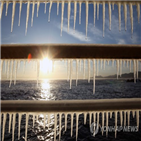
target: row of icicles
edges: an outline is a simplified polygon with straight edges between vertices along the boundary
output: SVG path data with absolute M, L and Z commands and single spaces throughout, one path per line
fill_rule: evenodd
M 34 14 L 35 4 L 37 4 L 37 16 L 38 18 L 38 14 L 40 5 L 41 2 L 38 0 L 37 2 L 35 1 L 32 2 L 29 0 L 27 2 L 27 9 L 26 22 L 26 26 L 25 35 L 27 32 L 29 16 L 30 4 L 32 4 L 32 13 L 31 26 L 33 26 L 33 20 Z M 121 5 L 123 5 L 124 9 L 125 31 L 126 29 L 127 31 L 127 2 L 116 2 L 116 3 L 118 6 L 119 30 L 120 32 L 121 28 Z M 97 7 L 97 19 L 99 19 L 99 5 L 102 4 L 103 6 L 103 36 L 104 38 L 105 24 L 105 3 L 104 1 L 101 3 L 97 1 L 93 1 L 94 11 L 94 25 L 95 27 L 96 11 L 96 5 Z M 81 24 L 81 9 L 82 1 L 74 1 L 74 31 L 75 29 L 76 20 L 77 10 L 77 3 L 79 3 L 79 24 Z M 111 31 L 111 23 L 112 19 L 111 18 L 112 12 L 111 8 L 112 9 L 114 10 L 114 6 L 115 2 L 110 2 L 109 0 L 108 4 L 109 12 L 109 28 Z M 133 35 L 133 6 L 132 2 L 129 2 L 130 17 L 131 23 L 131 32 Z M 88 17 L 89 11 L 89 2 L 87 1 L 85 2 L 86 6 L 86 39 L 87 37 Z M 15 12 L 16 1 L 13 1 L 12 15 L 11 28 L 11 32 L 13 31 L 13 27 Z M 62 37 L 63 23 L 64 11 L 64 7 L 65 1 L 62 0 L 62 6 L 61 23 L 61 35 Z M 53 2 L 52 0 L 51 0 L 43 2 L 45 3 L 45 8 L 44 12 L 46 13 L 46 7 L 47 3 L 50 3 L 49 10 L 48 22 L 49 20 L 50 22 L 50 15 Z M 71 1 L 66 2 L 68 3 L 68 30 L 69 32 L 70 21 L 71 5 Z M 18 24 L 20 27 L 20 23 L 22 6 L 23 1 L 21 0 L 18 2 L 20 3 L 19 8 L 19 22 Z M 138 24 L 140 21 L 140 2 L 136 2 L 138 17 Z M 0 19 L 1 19 L 4 3 L 5 2 L 1 1 L 1 10 Z M 5 15 L 7 16 L 9 1 L 7 0 L 6 3 L 6 13 Z M 57 16 L 59 13 L 59 1 L 57 1 Z M 55 0 L 54 2 L 56 2 Z
M 99 114 L 102 113 L 102 127 L 104 127 L 105 126 L 104 122 L 105 118 L 105 113 L 106 115 L 106 138 L 108 135 L 108 123 L 109 117 L 112 118 L 113 111 L 101 112 L 102 111 L 97 112 L 93 111 L 90 112 L 84 112 L 83 114 L 84 116 L 84 124 L 86 124 L 87 116 L 88 113 L 89 115 L 89 121 L 90 129 L 91 127 L 92 121 L 97 123 L 97 127 L 93 126 L 94 130 L 93 128 L 94 133 L 93 136 L 95 136 L 95 131 L 98 127 L 98 130 L 100 125 L 99 123 L 100 119 Z M 76 141 L 78 137 L 78 135 L 79 115 L 83 113 L 78 113 L 59 113 L 59 141 L 60 141 L 61 137 L 62 121 L 62 115 L 64 115 L 65 119 L 65 132 L 67 129 L 67 118 L 69 114 L 71 115 L 71 138 L 73 134 L 73 127 L 74 115 L 76 115 Z M 126 126 L 126 117 L 127 115 L 128 122 L 128 126 L 130 126 L 130 115 L 131 111 L 127 110 L 123 110 L 125 111 L 114 111 L 115 123 L 115 139 L 117 136 L 117 120 L 118 112 L 120 115 L 120 126 Z M 32 116 L 33 128 L 34 128 L 35 121 L 39 120 L 39 113 L 26 113 L 25 133 L 25 141 L 27 141 L 27 137 L 28 127 L 29 116 L 33 115 Z M 11 127 L 12 117 L 13 115 L 12 133 L 12 141 L 14 141 L 15 128 L 16 120 L 16 113 L 9 113 L 9 134 L 11 131 Z M 43 124 L 45 130 L 46 127 L 49 128 L 50 122 L 50 118 L 51 114 L 49 113 L 43 113 L 44 117 Z M 137 131 L 139 131 L 139 119 L 140 111 L 138 110 L 132 110 L 133 119 L 134 118 L 136 114 L 136 119 Z M 5 130 L 6 120 L 8 114 L 4 113 L 3 114 L 3 120 L 2 137 L 2 141 L 4 141 Z M 25 113 L 18 113 L 18 140 L 20 140 L 20 131 L 22 116 Z M 56 137 L 57 121 L 57 117 L 58 113 L 55 113 L 54 116 L 54 141 L 56 141 Z M 102 132 L 102 136 L 103 134 L 104 130 L 103 128 Z M 93 116 L 93 121 L 92 118 L 92 114 Z M 1 115 L 0 118 L 1 120 Z M 124 120 L 123 118 L 124 116 Z M 1 125 L 1 121 L 0 123 Z
M 87 60 L 88 66 L 87 64 L 88 70 L 88 83 L 90 83 L 91 77 L 91 67 L 93 67 L 93 75 L 92 73 L 93 79 L 93 95 L 95 92 L 95 76 L 98 76 L 99 67 L 100 68 L 105 70 L 105 68 L 106 62 L 109 66 L 111 61 L 112 66 L 115 67 L 116 67 L 117 72 L 117 80 L 120 75 L 121 78 L 122 72 L 122 67 L 126 67 L 125 66 L 130 69 L 130 73 L 131 71 L 131 67 L 133 62 L 134 81 L 135 84 L 137 79 L 138 79 L 139 63 L 141 63 L 141 60 L 131 60 L 125 59 L 127 60 L 119 59 L 115 59 L 117 60 L 111 59 L 90 59 L 84 59 L 78 60 L 80 59 L 64 59 L 64 62 L 67 68 L 67 80 L 70 81 L 70 88 L 71 90 L 72 82 L 72 75 L 74 71 L 76 72 L 76 85 L 77 87 L 78 79 L 78 74 L 79 70 L 82 71 L 82 61 L 83 63 L 83 77 L 85 80 L 86 70 L 86 60 Z M 28 60 L 24 59 L 25 60 L 15 59 L 16 60 L 10 59 L 11 60 L 4 59 L 6 60 L 1 60 L 1 74 L 4 73 L 6 74 L 7 75 L 7 79 L 10 79 L 9 87 L 11 87 L 12 81 L 13 79 L 14 81 L 14 86 L 16 83 L 17 71 L 20 67 L 21 63 L 22 60 L 23 62 L 23 72 L 25 72 L 25 67 Z M 38 59 L 36 60 L 31 60 L 32 64 L 32 67 L 34 67 L 36 72 L 37 72 L 37 87 L 38 85 L 40 70 L 40 60 Z M 54 69 L 54 65 L 56 60 L 52 60 L 52 72 Z M 73 61 L 75 60 L 76 64 L 76 70 L 74 70 L 73 65 Z M 3 70 L 4 66 L 5 66 L 5 73 Z M 6 64 L 4 65 L 2 64 Z M 14 75 L 14 79 L 13 77 Z

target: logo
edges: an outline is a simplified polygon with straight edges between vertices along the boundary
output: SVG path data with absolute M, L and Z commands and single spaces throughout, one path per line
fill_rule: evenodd
M 94 124 L 94 122 L 91 124 L 90 131 L 93 135 L 94 136 L 98 133 L 99 129 L 99 125 L 95 122 Z

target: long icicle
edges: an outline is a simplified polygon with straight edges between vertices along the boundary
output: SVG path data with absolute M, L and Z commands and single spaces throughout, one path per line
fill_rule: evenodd
M 104 118 L 105 114 L 106 113 L 102 112 L 102 126 L 103 128 L 104 126 Z M 104 129 L 102 128 L 102 137 L 103 135 Z
M 140 23 L 140 3 L 137 3 L 137 7 L 138 19 L 138 23 Z
M 134 83 L 136 83 L 136 60 L 134 60 Z
M 74 116 L 72 112 L 71 115 L 71 138 L 73 134 L 73 116 Z
M 74 1 L 74 32 L 75 30 L 76 19 L 77 11 L 77 1 Z
M 139 131 L 139 110 L 136 111 L 136 115 L 137 127 Z
M 29 115 L 30 114 L 26 113 L 26 119 L 25 132 L 25 141 L 27 141 L 27 137 L 28 125 Z
M 20 0 L 19 13 L 19 19 L 18 26 L 20 26 L 21 13 L 22 7 L 22 0 Z
M 72 65 L 73 61 L 74 60 L 70 60 L 70 88 L 71 90 L 72 82 L 72 76 L 73 68 L 72 70 L 73 65 L 72 67 L 73 63 Z
M 45 4 L 44 13 L 46 13 L 46 9 L 47 3 L 46 1 Z
M 90 69 L 91 71 L 90 64 L 90 59 L 88 59 L 88 83 L 90 83 Z
M 13 114 L 9 113 L 9 128 L 8 133 L 10 133 L 11 129 L 11 125 L 12 115 Z
M 137 59 L 136 62 L 136 69 L 137 79 L 138 81 L 138 66 L 139 64 Z
M 130 126 L 130 111 L 126 112 L 128 113 L 128 126 Z
M 68 5 L 68 32 L 69 30 L 70 23 L 70 19 L 71 7 L 71 2 L 69 0 Z
M 37 4 L 37 18 L 38 16 L 40 4 L 40 1 L 38 1 Z
M 117 78 L 118 80 L 119 70 L 119 60 L 117 60 Z
M 131 26 L 131 33 L 133 36 L 133 7 L 132 3 L 129 4 L 130 8 L 130 14 Z
M 95 94 L 95 59 L 93 59 L 93 94 Z
M 79 5 L 79 24 L 81 24 L 81 8 L 82 2 L 80 0 Z
M 15 127 L 16 118 L 16 114 L 14 112 L 13 116 L 13 120 L 12 131 L 12 141 L 14 141 L 14 137 Z
M 4 113 L 3 116 L 3 128 L 2 137 L 2 141 L 4 141 L 5 131 L 6 119 L 7 114 Z M 1 115 L 0 114 L 0 116 L 1 116 Z
M 120 126 L 122 126 L 123 120 L 122 110 L 121 112 L 120 110 Z
M 56 141 L 56 132 L 57 120 L 57 114 L 54 114 L 54 125 L 55 123 L 54 128 L 54 141 Z
M 86 40 L 87 38 L 87 34 L 88 22 L 88 17 L 89 5 L 88 1 L 86 1 Z
M 103 2 L 103 37 L 104 37 L 105 25 L 105 2 Z
M 11 64 L 11 71 L 10 78 L 10 82 L 9 87 L 11 87 L 12 80 L 13 72 L 13 68 L 14 64 L 12 59 Z
M 108 137 L 108 114 L 110 113 L 106 112 L 106 137 Z
M 18 140 L 20 140 L 20 132 L 21 120 L 21 113 L 19 113 L 19 117 L 18 120 L 19 118 L 18 125 Z
M 62 9 L 61 22 L 61 37 L 62 35 L 63 26 L 63 22 L 64 10 L 64 1 L 62 1 Z
M 61 126 L 62 114 L 59 114 L 59 141 L 61 140 Z
M 52 1 L 50 0 L 50 4 L 49 11 L 48 22 L 50 22 L 50 17 L 52 5 Z
M 26 21 L 26 25 L 25 36 L 27 33 L 28 23 L 29 15 L 30 3 L 30 1 L 28 1 L 27 6 L 27 10 Z
M 128 3 L 124 2 L 124 14 L 125 26 L 125 32 L 127 29 L 127 4 Z
M 13 27 L 14 21 L 15 11 L 16 1 L 13 1 L 12 14 L 11 29 L 11 33 L 13 31 Z
M 5 60 L 5 74 L 7 74 L 7 60 Z
M 94 125 L 93 128 L 94 126 L 93 132 L 94 130 L 93 135 L 95 138 L 95 127 L 96 117 L 96 113 L 94 111 L 93 116 L 93 121 Z
M 118 2 L 118 8 L 119 20 L 119 31 L 121 31 L 121 4 L 122 3 Z
M 34 13 L 35 5 L 35 1 L 33 1 L 32 6 L 32 13 L 31 24 L 31 28 L 33 25 L 33 21 Z
M 85 111 L 84 116 L 84 126 L 86 124 L 87 114 Z
M 6 11 L 5 16 L 7 16 L 9 3 L 10 2 L 6 1 Z
M 15 68 L 14 81 L 14 86 L 16 84 L 17 72 L 17 63 L 18 63 L 16 59 L 15 62 Z
M 78 123 L 79 117 L 79 113 L 76 113 L 76 141 L 77 141 L 78 135 Z
M 57 15 L 59 15 L 59 1 L 57 1 Z
M 85 58 L 83 61 L 83 79 L 85 79 Z
M 78 83 L 78 67 L 79 63 L 78 65 L 79 60 L 77 58 L 76 63 L 76 87 Z
M 117 111 L 115 111 L 115 139 L 117 136 Z
M 97 20 L 99 20 L 99 2 L 97 2 Z
M 67 115 L 69 114 L 65 113 L 65 132 L 67 129 Z
M 109 30 L 111 30 L 111 2 L 108 2 L 109 10 Z
M 3 7 L 4 3 L 5 2 L 1 1 L 1 5 L 0 12 L 0 21 L 2 17 Z
M 96 14 L 96 2 L 93 2 L 94 12 L 94 26 L 95 28 L 95 24 Z

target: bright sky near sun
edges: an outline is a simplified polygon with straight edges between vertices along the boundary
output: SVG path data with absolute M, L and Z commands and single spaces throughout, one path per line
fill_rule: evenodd
M 79 5 L 77 5 L 77 11 L 75 33 L 73 29 L 74 21 L 74 4 L 71 4 L 70 28 L 69 33 L 67 30 L 67 4 L 65 4 L 64 11 L 64 16 L 63 31 L 62 36 L 60 36 L 61 30 L 61 3 L 59 6 L 59 14 L 57 17 L 57 4 L 53 3 L 51 11 L 50 22 L 48 22 L 49 4 L 47 4 L 47 11 L 45 15 L 44 10 L 45 4 L 40 4 L 39 12 L 38 17 L 36 17 L 37 11 L 37 7 L 35 4 L 35 10 L 33 23 L 33 27 L 31 27 L 32 4 L 30 7 L 29 21 L 28 24 L 27 35 L 25 36 L 26 17 L 26 13 L 27 5 L 25 4 L 22 5 L 21 22 L 20 26 L 18 26 L 19 14 L 19 4 L 16 4 L 14 23 L 13 30 L 11 34 L 11 27 L 12 7 L 12 3 L 9 3 L 8 14 L 9 15 L 5 16 L 6 6 L 4 5 L 1 24 L 1 44 L 26 44 L 33 43 L 37 44 L 48 43 L 69 43 L 74 44 L 72 43 L 103 44 L 141 44 L 141 24 L 138 24 L 136 6 L 133 6 L 134 23 L 134 27 L 133 38 L 131 38 L 131 28 L 129 12 L 129 7 L 128 7 L 127 30 L 125 32 L 124 16 L 123 9 L 123 5 L 121 8 L 121 31 L 119 32 L 118 9 L 117 4 L 112 12 L 112 17 L 111 32 L 109 29 L 109 21 L 108 6 L 106 3 L 105 22 L 105 38 L 102 37 L 103 32 L 102 30 L 103 26 L 102 5 L 100 5 L 99 21 L 96 17 L 95 28 L 93 22 L 94 22 L 93 13 L 93 4 L 90 4 L 89 7 L 88 38 L 86 41 L 85 37 L 86 28 L 86 11 L 85 4 L 82 4 L 81 23 L 79 25 Z M 54 73 L 50 73 L 47 77 L 60 78 L 66 77 L 67 71 L 66 67 L 61 67 L 63 66 L 63 62 L 55 62 L 55 68 L 57 69 Z M 116 70 L 112 68 L 108 67 L 105 71 L 100 71 L 100 75 L 106 75 L 115 74 Z M 29 67 L 31 66 L 27 64 L 26 77 L 31 77 L 36 76 Z M 18 72 L 20 78 L 22 74 L 23 61 L 21 64 L 21 68 Z M 44 76 L 44 71 L 40 75 Z M 128 72 L 127 68 L 123 71 Z

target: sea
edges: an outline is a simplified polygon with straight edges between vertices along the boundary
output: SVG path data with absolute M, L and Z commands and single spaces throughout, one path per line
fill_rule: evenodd
M 113 79 L 97 79 L 95 87 L 95 94 L 93 94 L 93 81 L 91 80 L 89 84 L 87 80 L 79 80 L 77 87 L 75 79 L 72 82 L 72 87 L 70 90 L 70 83 L 66 80 L 43 80 L 39 81 L 38 86 L 36 80 L 30 81 L 17 80 L 16 85 L 12 84 L 9 89 L 9 81 L 1 81 L 1 100 L 45 100 L 49 101 L 54 100 L 52 101 L 59 100 L 75 100 L 98 99 L 109 99 L 132 98 L 141 98 L 141 82 L 137 82 L 136 84 L 132 82 L 126 82 L 126 79 L 121 79 L 117 80 Z M 89 119 L 89 112 L 87 116 L 86 124 L 84 124 L 84 115 L 82 114 L 79 115 L 78 128 L 78 136 L 77 140 L 80 141 L 141 141 L 141 110 L 140 112 L 139 127 L 139 131 L 126 131 L 122 130 L 117 133 L 117 137 L 115 138 L 115 131 L 108 132 L 108 137 L 104 131 L 103 136 L 100 130 L 98 132 L 94 137 L 90 130 Z M 27 141 L 54 141 L 54 114 L 50 115 L 51 122 L 44 127 L 43 122 L 44 124 L 44 117 L 41 113 L 35 121 L 35 125 L 33 128 L 33 116 L 31 115 L 29 116 L 29 120 L 27 136 Z M 67 120 L 67 129 L 65 132 L 65 118 L 62 113 L 61 136 L 61 141 L 76 141 L 76 115 L 74 115 L 73 130 L 73 134 L 71 138 L 71 117 L 72 116 L 68 115 Z M 12 128 L 9 134 L 9 115 L 7 115 L 7 119 L 5 129 L 5 134 L 4 141 L 12 141 Z M 20 141 L 25 141 L 25 115 L 22 115 L 20 134 Z M 18 141 L 18 113 L 16 116 L 16 122 L 14 138 L 15 141 Z M 136 119 L 136 114 L 134 118 L 131 112 L 130 117 L 130 126 L 137 126 Z M 115 121 L 114 114 L 113 112 L 112 118 L 109 118 L 109 126 L 115 126 Z M 57 117 L 58 120 L 57 125 L 57 129 L 56 140 L 59 141 L 59 114 Z M 117 125 L 120 126 L 120 116 L 118 112 Z M 100 126 L 102 125 L 101 112 L 100 114 L 100 118 L 99 122 Z M 1 125 L 1 131 L 3 130 Z M 106 123 L 106 119 L 104 122 Z M 93 116 L 92 121 L 93 123 Z M 3 114 L 2 117 L 3 119 Z

